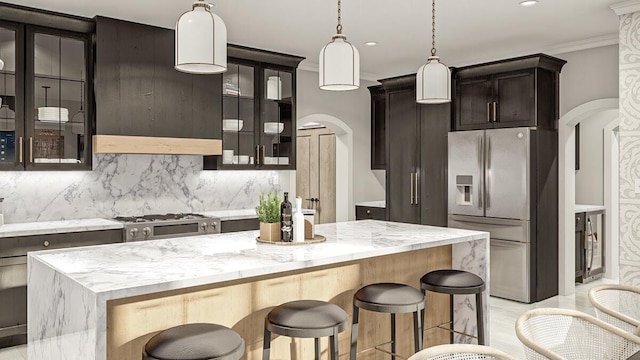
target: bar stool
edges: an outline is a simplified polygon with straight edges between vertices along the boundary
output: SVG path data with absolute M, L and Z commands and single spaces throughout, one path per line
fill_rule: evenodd
M 453 295 L 468 295 L 475 294 L 476 304 L 476 311 L 478 335 L 478 345 L 485 345 L 484 334 L 483 308 L 482 293 L 485 289 L 485 283 L 479 276 L 462 270 L 445 269 L 432 271 L 424 275 L 420 281 L 423 292 L 429 291 L 437 293 L 450 294 L 450 307 L 451 329 L 446 329 L 451 332 L 451 343 L 453 343 Z M 475 337 L 468 334 L 461 334 L 470 337 Z
M 219 360 L 236 360 L 241 358 L 245 351 L 245 342 L 239 334 L 228 328 L 217 324 L 196 323 L 172 327 L 153 336 L 144 346 L 142 360 L 192 360 L 196 359 Z
M 396 347 L 395 314 L 400 313 L 408 313 L 413 312 L 414 324 L 414 336 L 415 352 L 422 350 L 423 335 L 422 330 L 422 315 L 425 305 L 425 297 L 420 291 L 408 285 L 393 283 L 379 283 L 366 286 L 360 289 L 354 294 L 353 303 L 353 317 L 350 356 L 350 360 L 356 360 L 358 330 L 359 322 L 359 308 L 371 311 L 383 313 L 390 313 L 391 317 L 391 351 L 392 359 L 396 359 Z
M 315 359 L 320 360 L 320 338 L 329 336 L 330 354 L 331 360 L 338 360 L 338 334 L 346 330 L 348 326 L 348 314 L 338 306 L 324 301 L 310 300 L 300 300 L 284 303 L 271 310 L 265 320 L 265 324 L 263 348 L 263 360 L 268 360 L 270 356 L 271 333 L 296 338 L 314 338 L 315 344 Z

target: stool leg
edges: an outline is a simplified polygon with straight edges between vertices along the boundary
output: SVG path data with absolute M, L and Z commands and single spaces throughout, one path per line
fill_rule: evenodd
M 271 334 L 269 330 L 268 330 L 265 325 L 264 333 L 263 346 L 263 353 L 262 360 L 269 360 L 270 358 L 270 352 Z
M 476 294 L 476 311 L 477 319 L 478 341 L 478 345 L 485 345 L 484 332 L 484 324 L 483 309 L 482 292 Z
M 453 330 L 454 330 L 454 295 L 450 295 L 449 297 L 450 303 L 450 329 Z M 454 333 L 452 330 L 450 333 L 450 344 L 454 344 Z
M 335 333 L 334 335 L 330 336 L 330 340 L 329 345 L 330 343 L 331 360 L 338 360 L 339 358 L 338 349 L 339 351 L 338 344 L 338 337 Z
M 423 327 L 421 315 L 422 317 L 422 315 L 420 310 L 416 310 L 413 314 L 414 320 L 414 337 L 415 351 L 416 353 L 422 350 L 423 344 Z
M 320 339 L 321 338 L 316 338 L 314 339 L 315 351 L 315 360 L 321 360 L 320 340 Z
M 358 332 L 359 312 L 359 308 L 353 304 L 352 321 L 351 337 L 350 354 L 350 360 L 356 360 L 357 344 Z
M 391 312 L 391 352 L 394 354 L 396 353 L 396 327 L 395 314 Z M 392 356 L 392 360 L 396 360 L 395 354 L 394 356 L 393 354 Z

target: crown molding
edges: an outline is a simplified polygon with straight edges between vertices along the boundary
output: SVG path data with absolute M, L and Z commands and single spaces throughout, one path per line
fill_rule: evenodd
M 312 63 L 306 60 L 298 66 L 298 69 L 306 71 L 318 73 L 319 71 L 319 63 Z M 369 81 L 376 82 L 381 79 L 385 77 L 378 74 L 369 73 L 365 72 L 360 72 L 360 79 Z
M 552 55 L 565 53 L 578 51 L 595 48 L 617 44 L 619 43 L 619 34 L 617 33 L 612 34 L 576 41 L 560 44 L 546 48 L 542 52 Z
M 613 4 L 609 7 L 619 16 L 627 14 L 636 12 L 640 12 L 640 0 L 628 0 L 630 1 L 625 1 Z

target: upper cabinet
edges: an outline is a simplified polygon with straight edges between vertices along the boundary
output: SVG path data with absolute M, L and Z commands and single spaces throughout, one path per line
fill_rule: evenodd
M 10 18 L 14 22 L 0 21 L 0 97 L 0 170 L 91 170 L 91 145 L 89 141 L 93 130 L 94 119 L 92 74 L 93 74 L 92 21 L 48 13 L 35 16 L 30 12 L 20 8 L 3 6 L 3 18 Z M 51 27 L 40 27 L 38 23 L 46 24 Z
M 383 86 L 380 85 L 376 86 L 370 86 L 369 89 L 371 97 L 371 170 L 385 170 L 386 168 L 386 113 L 386 101 L 385 92 Z
M 219 153 L 219 140 L 212 142 L 206 140 L 221 138 L 221 109 L 222 75 L 195 75 L 183 73 L 174 69 L 175 38 L 173 30 L 102 17 L 96 17 L 96 103 L 97 117 L 96 142 L 99 147 L 96 152 L 129 152 L 152 153 L 156 151 L 168 153 L 177 152 L 198 154 Z M 180 139 L 202 139 L 201 142 L 181 142 Z M 156 148 L 165 144 L 166 149 Z M 118 141 L 114 144 L 104 141 Z M 115 151 L 109 151 L 115 146 Z
M 556 130 L 559 113 L 558 107 L 559 89 L 559 74 L 566 61 L 542 54 L 528 56 L 453 69 L 454 91 L 453 107 L 454 111 L 454 130 L 475 130 L 479 129 L 532 126 Z
M 228 70 L 222 76 L 221 92 L 222 106 L 222 156 L 206 156 L 204 162 L 204 169 L 295 169 L 296 113 L 296 67 L 305 58 L 237 46 L 228 45 Z

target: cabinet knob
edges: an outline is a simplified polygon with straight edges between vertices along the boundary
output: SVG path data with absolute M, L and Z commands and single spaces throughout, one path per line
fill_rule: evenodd
M 580 217 L 576 217 L 576 223 L 579 223 L 580 221 Z
M 371 214 L 371 210 L 368 209 L 366 212 L 367 215 L 370 215 Z
M 50 243 L 50 242 L 46 240 L 43 242 L 43 246 L 45 247 L 49 247 Z

